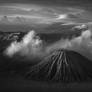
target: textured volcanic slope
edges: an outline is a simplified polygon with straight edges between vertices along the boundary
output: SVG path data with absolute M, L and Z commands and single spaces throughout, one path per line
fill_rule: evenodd
M 43 61 L 36 65 L 32 67 L 28 73 L 26 74 L 26 78 L 36 80 L 45 81 L 60 82 L 68 82 L 83 81 L 90 77 L 92 77 L 92 62 L 87 59 L 81 55 L 76 52 L 63 49 L 59 49 L 57 50 L 56 50 L 52 52 L 46 57 L 45 57 Z

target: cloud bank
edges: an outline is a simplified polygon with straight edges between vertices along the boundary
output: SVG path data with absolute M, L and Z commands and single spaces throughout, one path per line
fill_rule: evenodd
M 92 34 L 91 30 L 87 29 L 84 30 L 83 25 L 79 26 L 74 27 L 77 28 L 80 30 L 82 28 L 83 30 L 80 36 L 74 37 L 71 39 L 64 39 L 60 38 L 62 39 L 58 41 L 53 44 L 49 45 L 48 43 L 48 45 L 44 45 L 42 40 L 39 38 L 40 37 L 36 35 L 35 31 L 32 31 L 34 30 L 28 32 L 28 34 L 26 34 L 20 42 L 15 41 L 10 44 L 10 46 L 8 46 L 4 52 L 4 54 L 12 58 L 13 56 L 17 55 L 19 56 L 26 57 L 26 59 L 31 59 L 29 60 L 36 58 L 34 59 L 41 58 L 42 58 L 52 51 L 56 49 L 64 49 L 62 48 L 66 49 L 71 50 L 78 52 L 89 59 L 91 59 L 92 61 Z
M 4 52 L 4 54 L 10 57 L 11 58 L 17 56 L 15 55 L 19 56 L 27 58 L 25 59 L 30 59 L 31 60 L 37 58 L 35 59 L 40 58 L 44 56 L 43 52 L 44 52 L 43 46 L 42 42 L 43 44 L 42 40 L 39 40 L 41 39 L 37 36 L 36 35 L 35 31 L 32 30 L 27 33 L 29 34 L 26 34 L 20 42 L 15 41 L 10 44 L 10 46 L 8 46 Z
M 48 50 L 62 48 L 75 51 L 78 52 L 84 56 L 92 60 L 92 31 L 88 29 L 87 29 L 83 31 L 82 31 L 81 35 L 77 37 L 73 37 L 70 41 L 70 39 L 62 39 L 55 43 L 49 47 L 48 46 Z M 82 24 L 82 26 L 79 27 L 79 26 L 74 27 L 79 29 L 79 30 L 84 27 L 83 26 Z

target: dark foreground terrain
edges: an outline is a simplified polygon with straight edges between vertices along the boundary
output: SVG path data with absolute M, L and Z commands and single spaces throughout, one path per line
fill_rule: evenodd
M 0 76 L 0 87 L 1 85 L 0 90 L 1 92 L 3 91 L 8 92 L 6 91 L 17 92 L 36 92 L 34 91 L 39 92 L 79 92 L 79 91 L 83 92 L 81 91 L 86 92 L 88 91 L 89 92 L 89 91 L 92 92 L 92 82 L 87 82 L 77 83 L 79 82 L 65 84 L 63 83 L 52 83 L 44 82 L 40 82 L 29 80 L 24 79 L 21 77 L 17 77 L 19 78 L 15 77 L 10 78 L 12 77 L 6 77 L 2 76 L 1 78 Z

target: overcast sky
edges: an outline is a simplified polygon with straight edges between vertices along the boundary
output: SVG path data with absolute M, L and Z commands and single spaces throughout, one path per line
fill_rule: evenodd
M 38 23 L 42 22 L 40 23 L 45 23 L 62 22 L 66 22 L 64 23 L 68 22 L 72 23 L 73 22 L 92 22 L 91 15 L 92 17 L 92 11 L 91 13 L 92 7 L 91 8 L 92 4 L 92 0 L 0 0 L 0 12 L 1 20 L 4 20 L 2 21 L 7 22 L 7 20 L 6 19 L 2 19 L 2 16 L 7 15 L 5 16 L 11 17 L 10 19 L 12 19 L 12 17 L 14 17 L 18 16 L 21 17 L 21 16 L 25 18 L 28 18 L 27 22 L 31 21 L 29 20 L 30 17 L 32 22 Z
M 79 3 L 84 5 L 87 4 L 91 4 L 92 0 L 0 0 L 1 3 L 33 3 L 31 2 L 38 3 L 44 3 L 48 2 L 46 3 L 59 4 L 63 4 L 61 3 L 70 4 L 79 4 Z
M 59 6 L 57 5 L 68 6 L 66 5 L 71 6 L 77 6 L 84 7 L 90 10 L 91 9 L 92 9 L 91 5 L 92 7 L 92 0 L 0 0 L 1 5 L 3 3 L 22 3 L 20 4 L 24 3 L 33 4 L 31 3 L 38 4 L 51 5 L 56 5 Z

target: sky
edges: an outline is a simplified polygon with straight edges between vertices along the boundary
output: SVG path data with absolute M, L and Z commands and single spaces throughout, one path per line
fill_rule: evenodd
M 88 3 L 92 2 L 91 0 L 76 0 L 78 1 L 74 0 L 38 0 L 40 1 L 36 0 L 0 0 L 0 2 L 9 3 L 7 2 L 12 3 L 17 3 L 15 2 L 20 3 L 24 3 L 22 2 L 26 3 L 37 2 L 41 3 L 45 2 L 56 3 L 76 3 L 80 2 L 81 3 L 85 2 Z
M 83 6 L 87 7 L 85 6 L 90 7 L 92 4 L 92 0 L 0 0 L 0 3 L 26 3 L 31 4 L 32 3 L 41 4 L 45 4 L 49 5 L 47 4 L 58 5 L 70 5 L 75 6 L 76 5 Z
M 92 10 L 91 4 L 92 6 L 92 1 L 90 0 L 0 0 L 0 23 L 12 24 L 16 24 L 20 23 L 20 24 L 24 23 L 29 24 L 50 24 L 60 22 L 66 24 L 85 23 L 87 23 L 92 24 L 92 20 L 91 18 L 92 14 L 91 10 Z

